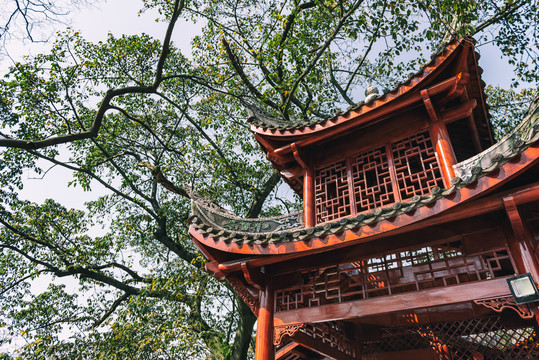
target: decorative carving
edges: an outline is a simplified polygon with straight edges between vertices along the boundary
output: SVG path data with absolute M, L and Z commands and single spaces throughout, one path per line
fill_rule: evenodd
M 243 301 L 250 307 L 254 314 L 257 314 L 258 310 L 258 299 L 248 290 L 247 285 L 237 278 L 232 277 L 227 279 L 228 281 Z
M 347 165 L 346 161 L 340 161 L 322 169 L 316 171 L 315 182 L 315 196 L 317 223 L 320 223 L 337 219 L 351 214 L 350 201 L 350 194 L 347 175 Z
M 400 194 L 402 200 L 409 199 L 416 195 L 428 195 L 432 188 L 443 186 L 441 174 L 434 148 L 431 141 L 428 133 L 421 133 L 406 138 L 393 144 L 392 145 L 392 154 L 398 186 Z
M 381 207 L 396 202 L 392 185 L 389 164 L 385 146 L 362 153 L 351 159 L 352 180 L 356 209 L 357 213 Z
M 279 326 L 275 326 L 274 329 L 274 345 L 278 346 L 279 345 L 280 345 L 282 340 L 285 335 L 290 336 L 290 337 L 296 334 L 300 329 L 304 328 L 305 324 L 301 323 L 297 324 Z
M 530 309 L 528 305 L 517 305 L 515 301 L 511 295 L 507 295 L 507 296 L 487 298 L 475 300 L 474 301 L 477 305 L 482 305 L 493 310 L 497 312 L 502 312 L 503 309 L 511 309 L 517 312 L 520 317 L 524 319 L 529 319 L 534 317 L 534 312 Z
M 490 316 L 489 317 L 414 326 L 406 327 L 389 327 L 380 329 L 380 336 L 376 339 L 364 342 L 362 354 L 365 358 L 370 358 L 370 354 L 383 353 L 390 353 L 400 351 L 431 348 L 439 351 L 445 346 L 451 349 L 451 360 L 469 360 L 473 358 L 475 352 L 480 352 L 485 359 L 494 360 L 521 359 L 537 359 L 539 355 L 539 344 L 534 327 L 509 328 L 505 327 L 500 315 Z
M 293 310 L 301 308 L 316 307 L 331 303 L 340 303 L 427 289 L 474 282 L 487 281 L 514 271 L 510 254 L 506 247 L 498 247 L 469 255 L 465 253 L 459 241 L 449 243 L 432 243 L 409 248 L 398 251 L 389 251 L 374 257 L 363 257 L 351 258 L 344 262 L 318 268 L 305 270 L 300 273 L 296 284 L 276 291 L 276 312 Z
M 330 321 L 332 322 L 310 324 L 306 324 L 304 328 L 300 331 L 320 343 L 325 344 L 345 354 L 354 358 L 356 357 L 354 346 L 353 347 L 354 341 L 348 338 L 344 329 L 343 322 Z

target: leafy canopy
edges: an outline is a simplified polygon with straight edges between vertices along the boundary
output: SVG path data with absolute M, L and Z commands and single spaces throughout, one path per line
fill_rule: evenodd
M 87 359 L 141 358 L 246 359 L 252 355 L 254 315 L 227 283 L 219 283 L 203 271 L 204 259 L 191 242 L 187 229 L 191 198 L 195 192 L 240 215 L 250 217 L 275 215 L 298 209 L 298 200 L 283 194 L 283 185 L 261 153 L 249 130 L 242 102 L 251 102 L 286 120 L 326 116 L 361 100 L 368 83 L 387 89 L 419 67 L 442 40 L 453 36 L 474 35 L 481 45 L 492 41 L 515 67 L 514 83 L 537 81 L 536 23 L 537 5 L 532 1 L 425 1 L 387 0 L 341 1 L 144 0 L 142 9 L 157 8 L 168 27 L 161 41 L 145 35 L 110 37 L 98 43 L 90 43 L 74 30 L 57 33 L 49 52 L 15 64 L 0 83 L 1 126 L 0 131 L 0 302 L 4 349 L 12 345 L 8 356 L 30 359 L 76 358 Z M 88 191 L 101 187 L 84 209 L 75 210 L 52 199 L 40 204 L 18 198 L 27 171 L 45 175 L 59 166 L 73 173 L 68 185 Z M 537 89 L 516 90 L 487 88 L 499 133 L 507 131 Z M 189 57 L 172 42 L 179 19 L 204 24 L 201 34 L 193 39 Z

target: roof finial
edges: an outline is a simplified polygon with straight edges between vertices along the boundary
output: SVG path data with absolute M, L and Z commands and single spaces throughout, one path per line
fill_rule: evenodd
M 379 91 L 373 84 L 369 85 L 365 92 L 365 97 L 366 95 L 365 102 L 366 104 L 369 103 L 375 99 L 379 97 Z

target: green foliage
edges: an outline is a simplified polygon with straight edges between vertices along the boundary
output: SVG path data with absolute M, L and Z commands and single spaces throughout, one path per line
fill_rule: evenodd
M 519 91 L 511 89 L 504 89 L 498 86 L 487 86 L 485 90 L 490 108 L 491 119 L 496 139 L 499 140 L 513 129 L 519 120 L 523 118 L 532 100 L 539 95 L 539 89 L 533 88 L 523 89 Z
M 298 209 L 298 199 L 280 199 L 275 174 L 250 132 L 242 102 L 250 102 L 291 121 L 312 117 L 323 117 L 361 100 L 363 90 L 372 82 L 385 89 L 404 79 L 409 71 L 419 67 L 442 39 L 481 30 L 480 36 L 497 43 L 516 66 L 516 75 L 527 81 L 537 81 L 536 54 L 528 46 L 530 39 L 515 35 L 515 30 L 529 32 L 536 19 L 526 13 L 534 7 L 532 2 L 366 0 L 362 1 L 185 1 L 144 0 L 142 7 L 156 8 L 172 28 L 178 18 L 205 23 L 203 33 L 192 40 L 193 56 L 189 59 L 165 37 L 163 42 L 144 35 L 114 37 L 92 44 L 71 29 L 57 34 L 49 52 L 14 65 L 0 83 L 0 140 L 2 144 L 0 167 L 0 304 L 3 311 L 2 326 L 13 341 L 14 355 L 26 359 L 127 359 L 244 359 L 249 358 L 254 316 L 229 288 L 203 271 L 204 260 L 191 241 L 187 228 L 192 190 L 241 216 L 275 215 Z M 88 191 L 100 188 L 84 210 L 74 210 L 51 199 L 39 205 L 16 197 L 27 171 L 45 175 L 54 166 L 72 171 L 70 185 Z M 515 91 L 487 88 L 497 131 L 505 132 L 536 90 Z M 60 140 L 51 145 L 38 142 L 46 139 Z M 99 119 L 95 134 L 88 133 Z M 263 202 L 261 211 L 252 205 Z M 89 136 L 72 139 L 76 133 Z M 27 345 L 20 347 L 21 337 Z

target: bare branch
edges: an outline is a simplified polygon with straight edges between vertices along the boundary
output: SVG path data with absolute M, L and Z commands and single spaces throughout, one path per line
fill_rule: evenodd
M 50 146 L 67 143 L 79 140 L 95 138 L 100 130 L 105 114 L 112 109 L 111 101 L 116 97 L 129 94 L 151 94 L 156 92 L 163 79 L 162 74 L 165 61 L 170 51 L 170 43 L 175 24 L 184 6 L 184 0 L 176 0 L 174 4 L 174 10 L 168 26 L 159 59 L 157 65 L 154 80 L 152 86 L 131 86 L 108 90 L 105 95 L 98 109 L 95 117 L 89 130 L 78 133 L 54 136 L 46 139 L 33 141 L 9 138 L 0 139 L 0 147 L 7 147 L 18 148 L 28 150 L 34 150 Z
M 330 45 L 337 35 L 345 23 L 348 18 L 354 13 L 364 0 L 359 0 L 352 6 L 351 6 L 347 13 L 340 18 L 338 23 L 335 27 L 331 34 L 318 51 L 309 64 L 300 75 L 296 80 L 291 88 L 288 96 L 283 107 L 282 113 L 287 113 L 289 107 L 291 102 L 291 94 L 294 94 L 302 80 L 309 74 L 325 51 Z

